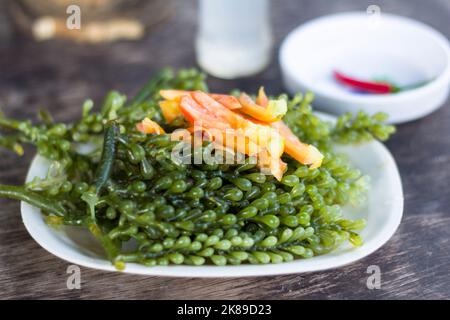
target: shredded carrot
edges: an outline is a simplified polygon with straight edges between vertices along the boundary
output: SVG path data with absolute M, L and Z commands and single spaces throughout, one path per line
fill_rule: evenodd
M 256 99 L 256 104 L 257 104 L 263 107 L 267 107 L 269 100 L 265 93 L 264 87 L 262 86 L 261 86 L 258 92 L 258 95 Z
M 136 129 L 141 132 L 147 134 L 153 133 L 160 134 L 164 134 L 165 132 L 159 125 L 159 124 L 153 121 L 148 118 L 144 118 L 141 122 L 136 125 Z
M 231 110 L 239 109 L 243 107 L 242 106 L 239 101 L 236 97 L 230 95 L 218 94 L 209 94 L 212 98 L 226 107 Z
M 241 111 L 246 114 L 258 120 L 271 123 L 279 120 L 285 115 L 287 108 L 281 105 L 285 102 L 279 101 L 279 104 L 276 103 L 270 104 L 270 101 L 267 101 L 267 103 L 264 107 L 254 102 L 251 97 L 244 93 L 242 93 L 239 99 L 242 106 Z M 277 108 L 278 105 L 282 106 L 281 110 Z
M 281 121 L 272 123 L 272 127 L 278 130 L 285 140 L 285 152 L 298 161 L 303 164 L 311 165 L 310 168 L 315 168 L 320 167 L 323 159 L 323 156 L 317 148 L 312 145 L 309 145 L 301 142 L 293 133 L 288 126 Z
M 246 155 L 258 157 L 258 166 L 268 171 L 280 181 L 288 165 L 281 160 L 284 151 L 296 160 L 313 168 L 321 166 L 323 156 L 315 146 L 302 143 L 280 119 L 286 112 L 287 108 L 285 100 L 269 100 L 262 86 L 255 101 L 243 92 L 238 100 L 235 96 L 220 94 L 212 94 L 199 91 L 169 90 L 161 90 L 160 95 L 165 99 L 159 103 L 164 117 L 169 123 L 178 117 L 182 116 L 194 126 L 188 129 L 194 136 L 199 134 L 213 142 L 216 147 L 233 152 L 237 151 Z M 164 133 L 163 129 L 156 123 L 147 118 L 137 125 L 139 131 L 147 133 Z
M 175 100 L 164 100 L 159 102 L 159 105 L 166 121 L 169 123 L 173 122 L 174 120 L 182 115 L 181 111 L 179 107 L 179 103 Z

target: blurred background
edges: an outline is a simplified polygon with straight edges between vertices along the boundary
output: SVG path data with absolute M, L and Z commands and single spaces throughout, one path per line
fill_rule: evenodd
M 39 1 L 25 0 L 0 0 L 0 105 L 5 109 L 19 111 L 24 116 L 33 117 L 34 110 L 29 106 L 49 108 L 59 120 L 70 119 L 78 115 L 78 107 L 85 98 L 90 97 L 98 101 L 106 91 L 113 88 L 131 95 L 157 70 L 165 66 L 171 66 L 176 68 L 196 66 L 195 41 L 198 28 L 198 2 L 194 0 L 134 0 L 130 1 L 114 0 L 43 0 Z M 293 29 L 306 21 L 319 16 L 336 12 L 353 11 L 365 12 L 369 5 L 377 4 L 382 11 L 415 18 L 428 24 L 450 37 L 449 19 L 450 13 L 450 0 L 379 0 L 272 0 L 268 9 L 273 46 L 268 67 L 253 76 L 227 81 L 211 78 L 209 83 L 212 90 L 225 91 L 238 87 L 244 90 L 254 91 L 263 84 L 269 93 L 283 92 L 277 59 L 277 50 L 282 39 Z M 81 12 L 82 31 L 89 29 L 91 35 L 81 34 L 76 30 L 54 31 L 54 39 L 36 41 L 35 37 L 49 37 L 49 17 L 53 19 L 57 30 L 69 15 L 66 11 L 68 4 L 79 4 Z M 243 20 L 237 11 L 235 19 Z M 33 28 L 39 32 L 33 36 Z

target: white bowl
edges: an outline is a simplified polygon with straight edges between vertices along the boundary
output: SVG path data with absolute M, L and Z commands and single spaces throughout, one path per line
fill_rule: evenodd
M 400 177 L 394 160 L 391 154 L 381 143 L 375 141 L 357 146 L 344 146 L 340 151 L 347 154 L 352 163 L 371 179 L 371 187 L 366 204 L 360 208 L 346 208 L 345 215 L 351 218 L 366 218 L 367 226 L 361 233 L 365 243 L 360 247 L 354 248 L 346 245 L 331 253 L 309 259 L 277 264 L 259 265 L 221 266 L 183 266 L 148 267 L 129 262 L 123 272 L 136 274 L 187 277 L 226 277 L 261 276 L 307 272 L 334 268 L 348 264 L 367 256 L 379 248 L 390 239 L 396 230 L 401 220 L 403 209 L 403 195 Z M 85 229 L 74 227 L 65 227 L 57 230 L 48 226 L 41 215 L 40 210 L 22 201 L 21 208 L 23 222 L 30 235 L 45 249 L 56 256 L 75 264 L 102 270 L 117 271 L 104 256 L 101 248 L 95 239 Z M 27 177 L 27 182 L 36 176 L 45 177 L 49 165 L 47 160 L 38 156 L 32 162 Z
M 311 91 L 316 95 L 315 107 L 336 114 L 363 110 L 371 114 L 382 111 L 390 115 L 390 123 L 401 123 L 422 117 L 432 112 L 445 103 L 450 89 L 450 52 L 448 39 L 427 25 L 407 18 L 383 13 L 378 18 L 362 13 L 345 13 L 327 16 L 312 20 L 292 31 L 282 43 L 279 58 L 285 86 L 290 93 Z M 370 79 L 381 76 L 386 77 L 402 86 L 426 81 L 430 82 L 418 88 L 385 95 L 355 93 L 335 82 L 332 75 L 332 70 L 339 70 L 361 79 Z

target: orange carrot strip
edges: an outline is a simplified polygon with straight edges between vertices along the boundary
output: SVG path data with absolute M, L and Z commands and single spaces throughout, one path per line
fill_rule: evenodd
M 170 123 L 180 116 L 182 116 L 181 110 L 180 110 L 179 106 L 179 102 L 178 102 L 174 100 L 164 100 L 159 102 L 160 107 L 164 117 L 168 123 Z
M 159 93 L 161 96 L 162 97 L 167 100 L 179 100 L 182 96 L 187 95 L 191 94 L 190 93 L 189 91 L 179 90 L 160 90 Z
M 265 108 L 268 105 L 269 101 L 268 97 L 267 97 L 263 86 L 262 85 L 259 89 L 257 98 L 256 99 L 256 104 Z
M 212 98 L 226 107 L 231 110 L 239 109 L 243 107 L 242 106 L 239 101 L 236 97 L 230 95 L 220 94 L 209 94 Z
M 259 105 L 254 102 L 251 97 L 244 93 L 242 93 L 239 99 L 242 106 L 241 111 L 246 114 L 258 120 L 265 122 L 274 122 L 280 120 L 279 116 L 272 113 L 266 108 Z
M 144 118 L 140 123 L 136 124 L 136 129 L 141 132 L 145 134 L 155 133 L 158 134 L 164 134 L 165 132 L 159 125 L 159 124 L 153 121 L 148 118 Z
M 310 165 L 310 168 L 315 168 L 320 167 L 323 159 L 323 155 L 320 152 L 315 146 L 306 144 L 301 142 L 298 138 L 283 121 L 279 121 L 272 123 L 272 127 L 278 130 L 278 131 L 285 140 L 285 152 L 287 153 L 296 160 L 303 164 Z

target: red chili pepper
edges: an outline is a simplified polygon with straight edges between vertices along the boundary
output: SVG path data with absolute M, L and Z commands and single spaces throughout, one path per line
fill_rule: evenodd
M 364 92 L 378 94 L 386 94 L 391 93 L 396 91 L 394 86 L 390 84 L 381 82 L 367 81 L 362 80 L 353 78 L 342 73 L 334 70 L 334 76 L 337 81 L 342 84 L 348 87 Z

